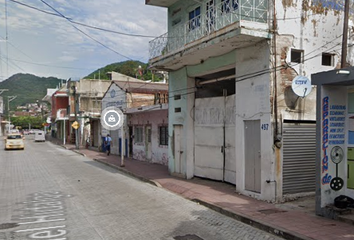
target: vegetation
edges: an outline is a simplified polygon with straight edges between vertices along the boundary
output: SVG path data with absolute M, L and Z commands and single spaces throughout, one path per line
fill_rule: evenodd
M 6 80 L 0 83 L 0 89 L 7 89 L 10 91 L 6 91 L 1 94 L 1 97 L 3 97 L 4 107 L 5 105 L 7 110 L 7 96 L 18 96 L 14 100 L 10 102 L 10 109 L 14 110 L 15 107 L 20 106 L 26 106 L 27 103 L 34 103 L 38 100 L 41 100 L 46 94 L 48 88 L 56 88 L 62 80 L 54 77 L 44 78 L 46 77 L 38 77 L 34 75 L 28 74 L 15 74 Z
M 84 78 L 91 79 L 98 79 L 109 80 L 107 73 L 112 71 L 120 73 L 125 75 L 143 80 L 151 80 L 158 81 L 162 80 L 162 77 L 157 75 L 154 76 L 154 80 L 153 77 L 152 73 L 148 68 L 148 64 L 143 63 L 139 61 L 125 61 L 123 62 L 115 63 L 108 65 L 93 72 Z M 141 68 L 138 67 L 141 66 Z
M 11 117 L 11 124 L 12 124 L 18 128 L 23 129 L 30 129 L 28 128 L 34 129 L 38 129 L 43 128 L 42 124 L 44 122 L 41 117 L 22 116 L 20 117 Z

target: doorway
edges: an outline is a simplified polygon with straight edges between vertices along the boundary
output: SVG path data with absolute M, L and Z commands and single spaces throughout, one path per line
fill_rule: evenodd
M 245 147 L 245 189 L 254 192 L 261 193 L 261 148 L 260 143 L 261 134 L 260 130 L 261 128 L 260 124 L 260 120 L 245 120 L 244 123 Z
M 175 155 L 174 164 L 174 172 L 178 174 L 182 174 L 183 168 L 182 159 L 183 149 L 182 151 L 181 139 L 183 127 L 182 125 L 174 125 L 174 157 Z

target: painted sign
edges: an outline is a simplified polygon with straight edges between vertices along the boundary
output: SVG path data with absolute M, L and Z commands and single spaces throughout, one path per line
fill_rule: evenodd
M 321 145 L 320 149 L 321 153 L 321 199 L 322 197 L 321 206 L 323 207 L 329 204 L 333 203 L 335 197 L 337 197 L 341 190 L 344 189 L 345 169 L 344 159 L 346 158 L 346 129 L 347 101 L 345 91 L 348 91 L 344 88 L 336 87 L 322 87 L 321 110 Z

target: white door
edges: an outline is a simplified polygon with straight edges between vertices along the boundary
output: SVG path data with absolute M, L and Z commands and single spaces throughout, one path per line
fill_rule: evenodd
M 195 100 L 195 176 L 224 181 L 234 184 L 236 183 L 236 170 L 235 147 L 235 95 L 224 97 L 199 98 Z

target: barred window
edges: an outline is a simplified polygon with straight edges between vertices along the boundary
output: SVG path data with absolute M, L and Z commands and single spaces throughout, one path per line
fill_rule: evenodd
M 159 144 L 162 145 L 168 145 L 168 126 L 160 126 L 159 129 L 159 137 L 160 135 Z
M 143 127 L 139 126 L 140 127 L 135 127 L 135 132 L 134 130 L 135 134 L 134 135 L 135 143 L 142 143 L 143 141 Z

